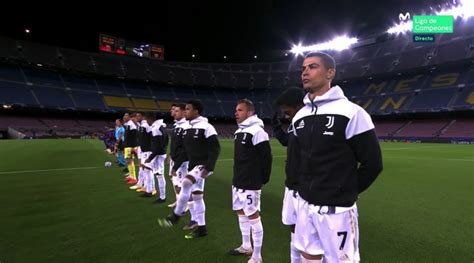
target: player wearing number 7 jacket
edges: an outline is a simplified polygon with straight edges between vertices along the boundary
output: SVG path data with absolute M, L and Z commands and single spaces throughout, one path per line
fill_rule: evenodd
M 271 171 L 272 162 L 272 158 L 268 135 L 264 130 L 263 121 L 254 115 L 255 109 L 253 103 L 247 99 L 237 101 L 235 116 L 238 126 L 237 130 L 234 137 L 234 158 L 232 196 L 233 210 L 237 212 L 242 238 L 242 244 L 237 248 L 230 250 L 228 254 L 235 255 L 244 255 L 251 256 L 249 263 L 253 263 L 262 262 L 261 251 L 263 240 L 263 228 L 260 215 L 260 198 L 262 186 L 268 182 Z M 253 250 L 250 240 L 250 233 L 252 233 L 253 241 Z

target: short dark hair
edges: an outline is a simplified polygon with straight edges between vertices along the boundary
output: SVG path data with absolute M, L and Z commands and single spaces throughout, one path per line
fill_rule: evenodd
M 183 103 L 178 103 L 174 105 L 184 111 L 185 110 L 185 106 L 187 106 Z
M 237 101 L 237 104 L 244 104 L 246 105 L 248 110 L 254 112 L 255 112 L 255 108 L 253 102 L 250 100 L 246 98 L 245 99 L 241 99 Z
M 175 107 L 179 105 L 176 103 L 173 103 L 171 106 L 171 107 Z
M 277 97 L 275 103 L 279 106 L 285 105 L 294 108 L 304 104 L 303 101 L 305 95 L 302 88 L 296 87 L 290 87 L 286 89 Z
M 123 121 L 122 119 L 121 119 L 116 119 L 116 121 L 119 121 L 122 125 Z
M 185 103 L 188 104 L 192 105 L 193 109 L 197 110 L 200 115 L 202 113 L 204 108 L 202 102 L 199 100 L 190 100 Z
M 326 69 L 332 69 L 330 68 L 336 69 L 336 63 L 334 58 L 330 55 L 324 52 L 311 52 L 306 55 L 305 54 L 305 59 L 311 57 L 320 57 Z

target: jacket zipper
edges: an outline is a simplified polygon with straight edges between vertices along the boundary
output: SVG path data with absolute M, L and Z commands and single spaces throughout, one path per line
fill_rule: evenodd
M 309 160 L 308 164 L 310 164 L 311 163 L 312 155 L 313 140 L 313 136 L 315 121 L 313 122 L 311 122 L 311 126 L 310 133 L 311 131 L 310 141 L 310 145 L 311 147 L 309 156 Z M 312 112 L 314 109 L 314 113 L 315 119 L 317 116 L 318 106 L 313 103 L 315 102 L 311 101 L 312 107 Z M 309 189 L 311 191 L 314 181 L 314 177 L 311 181 Z

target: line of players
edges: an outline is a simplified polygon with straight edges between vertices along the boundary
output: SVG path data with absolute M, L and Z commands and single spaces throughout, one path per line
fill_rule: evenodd
M 127 167 L 123 170 L 127 172 L 125 180 L 130 186 L 129 189 L 139 192 L 143 192 L 142 197 L 151 197 L 157 194 L 155 183 L 155 176 L 158 182 L 159 196 L 154 203 L 162 203 L 166 201 L 166 181 L 164 175 L 164 164 L 166 157 L 166 151 L 169 139 L 166 130 L 166 125 L 162 119 L 157 119 L 155 113 L 146 113 L 143 115 L 140 113 L 134 113 L 130 114 L 126 113 L 122 120 L 116 120 L 116 146 L 118 159 L 119 163 L 125 164 Z M 134 159 L 138 158 L 139 169 L 137 177 Z
M 289 88 L 280 95 L 275 104 L 275 114 L 272 120 L 275 137 L 287 148 L 286 178 L 282 214 L 283 223 L 290 226 L 291 231 L 290 256 L 291 262 L 359 262 L 358 231 L 358 213 L 356 203 L 358 196 L 370 186 L 382 170 L 381 152 L 370 116 L 360 107 L 348 100 L 339 86 L 330 87 L 336 71 L 335 59 L 325 53 L 317 52 L 306 55 L 302 68 L 302 80 L 305 93 L 299 88 Z M 184 237 L 188 239 L 207 236 L 205 220 L 204 182 L 213 172 L 220 150 L 216 129 L 201 114 L 204 106 L 198 101 L 190 101 L 185 105 L 178 105 L 172 110 L 175 120 L 171 151 L 171 172 L 177 195 L 177 201 L 172 214 L 165 218 L 159 218 L 158 223 L 164 227 L 175 226 L 184 214 L 191 199 L 195 202 L 190 215 L 198 227 Z M 272 160 L 268 134 L 263 129 L 263 122 L 255 114 L 253 103 L 248 100 L 237 101 L 235 116 L 238 126 L 234 138 L 234 159 L 232 189 L 233 210 L 237 213 L 243 243 L 238 248 L 230 250 L 228 254 L 250 256 L 249 263 L 262 262 L 261 249 L 263 241 L 263 228 L 260 213 L 260 199 L 262 186 L 268 182 L 271 172 Z M 277 113 L 280 109 L 291 122 L 287 131 L 282 130 Z

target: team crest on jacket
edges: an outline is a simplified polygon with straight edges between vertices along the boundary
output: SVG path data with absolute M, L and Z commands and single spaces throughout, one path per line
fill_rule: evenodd
M 333 127 L 334 123 L 334 116 L 327 116 L 328 122 L 325 126 L 329 129 Z

